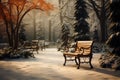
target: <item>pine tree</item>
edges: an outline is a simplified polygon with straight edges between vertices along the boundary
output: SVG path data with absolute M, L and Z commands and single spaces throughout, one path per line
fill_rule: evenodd
M 111 15 L 110 16 L 111 25 L 109 26 L 111 31 L 111 34 L 107 41 L 107 44 L 112 48 L 114 48 L 113 52 L 111 53 L 116 54 L 120 56 L 120 0 L 113 0 L 110 6 Z
M 75 15 L 76 21 L 74 29 L 75 29 L 75 33 L 78 33 L 73 37 L 75 37 L 75 41 L 82 40 L 88 40 L 89 38 L 89 34 L 88 36 L 89 32 L 89 28 L 88 24 L 86 20 L 87 17 L 88 19 L 88 14 L 86 10 L 86 5 L 84 4 L 86 4 L 84 0 L 76 0 L 76 4 L 75 8 L 76 10 Z
M 44 27 L 43 29 L 40 25 L 37 30 L 37 38 L 41 40 L 44 40 L 44 35 L 45 37 L 44 32 Z
M 61 42 L 61 48 L 65 49 L 63 50 L 67 50 L 67 49 L 69 45 L 70 35 L 70 31 L 67 25 L 65 23 L 62 27 L 61 34 L 62 32 L 61 37 L 62 44 Z

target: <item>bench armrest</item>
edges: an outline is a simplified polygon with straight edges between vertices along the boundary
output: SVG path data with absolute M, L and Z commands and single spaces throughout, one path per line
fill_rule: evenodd
M 81 54 L 84 54 L 85 50 L 88 50 L 92 47 L 81 47 L 79 50 Z
M 79 48 L 84 50 L 85 49 L 90 49 L 92 47 L 83 47 Z

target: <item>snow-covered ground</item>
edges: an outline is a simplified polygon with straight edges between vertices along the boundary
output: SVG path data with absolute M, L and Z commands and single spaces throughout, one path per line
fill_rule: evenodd
M 80 69 L 76 69 L 76 66 L 73 60 L 73 62 L 67 62 L 66 66 L 63 66 L 64 59 L 61 52 L 58 52 L 56 48 L 49 48 L 43 51 L 39 51 L 39 54 L 35 53 L 35 57 L 37 58 L 24 59 L 10 60 L 3 61 L 0 61 L 0 80 L 120 80 L 120 71 L 116 71 L 109 69 L 104 69 L 99 67 L 98 58 L 99 60 L 100 54 L 98 53 L 94 53 L 94 57 L 93 58 L 92 63 L 94 67 L 94 69 L 89 69 L 89 64 L 81 64 L 81 65 Z

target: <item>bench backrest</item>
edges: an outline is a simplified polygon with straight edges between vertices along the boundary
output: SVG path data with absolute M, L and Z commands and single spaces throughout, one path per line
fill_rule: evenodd
M 88 55 L 92 53 L 92 49 L 93 41 L 77 41 L 77 46 L 76 51 L 80 53 L 83 53 L 83 55 Z M 86 49 L 83 49 L 84 48 Z M 84 51 L 83 52 L 83 50 L 84 50 Z
M 25 49 L 30 48 L 31 48 L 31 43 L 28 41 L 24 41 L 23 48 L 27 48 Z
M 39 40 L 32 40 L 31 45 L 32 46 L 38 46 L 39 42 Z

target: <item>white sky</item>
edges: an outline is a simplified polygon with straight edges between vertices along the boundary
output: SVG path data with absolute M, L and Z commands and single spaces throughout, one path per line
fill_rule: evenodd
M 49 3 L 56 5 L 54 6 L 58 6 L 58 0 L 46 0 L 44 1 L 51 2 Z

